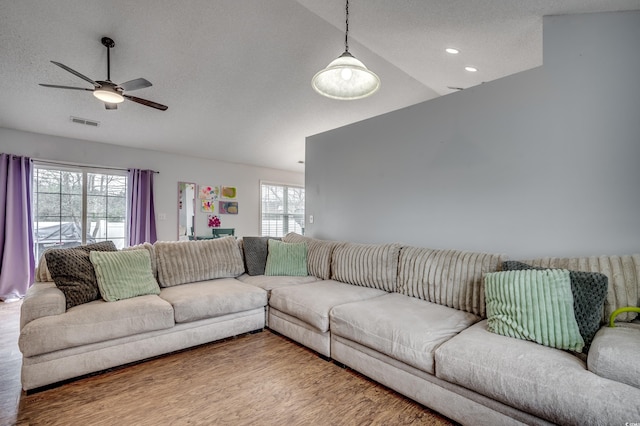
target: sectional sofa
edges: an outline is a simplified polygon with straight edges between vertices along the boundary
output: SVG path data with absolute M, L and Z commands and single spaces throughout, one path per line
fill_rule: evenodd
M 112 302 L 97 300 L 66 310 L 64 296 L 54 283 L 38 282 L 29 291 L 22 308 L 20 347 L 24 356 L 22 381 L 25 390 L 241 333 L 267 327 L 463 424 L 620 424 L 640 422 L 640 325 L 635 312 L 623 312 L 615 317 L 615 328 L 605 326 L 611 314 L 623 307 L 638 307 L 640 282 L 640 255 L 564 259 L 554 258 L 534 259 L 515 266 L 504 255 L 384 244 L 370 245 L 320 240 L 289 233 L 282 242 L 305 247 L 307 276 L 283 276 L 245 273 L 242 250 L 233 239 L 187 242 L 161 242 L 145 247 L 156 264 L 159 293 Z M 569 332 L 563 330 L 565 319 L 547 328 L 560 342 L 537 341 L 519 328 L 516 338 L 495 330 L 512 324 L 504 318 L 509 312 L 495 292 L 505 281 L 528 280 L 520 290 L 528 302 L 540 280 L 556 283 L 560 293 L 550 295 L 554 314 L 557 299 L 576 312 L 558 309 L 567 319 Z M 595 311 L 596 328 L 588 332 L 578 322 L 578 294 L 572 280 L 580 274 L 606 280 L 598 307 L 586 313 L 592 323 Z M 559 349 L 569 334 L 581 344 L 569 350 Z M 549 313 L 538 310 L 531 321 L 531 329 L 540 332 L 539 317 Z M 40 282 L 49 279 L 39 270 Z M 245 243 L 244 261 L 250 257 Z

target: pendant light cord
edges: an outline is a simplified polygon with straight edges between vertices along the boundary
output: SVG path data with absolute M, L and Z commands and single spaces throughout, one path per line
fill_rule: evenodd
M 349 2 L 350 1 L 346 0 L 346 22 L 345 41 L 345 51 L 348 52 L 349 50 L 348 42 L 349 22 Z

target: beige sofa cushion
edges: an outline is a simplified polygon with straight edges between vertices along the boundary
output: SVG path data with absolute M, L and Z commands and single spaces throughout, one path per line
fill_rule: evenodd
M 304 236 L 294 233 L 289 233 L 282 238 L 283 242 L 292 243 L 307 242 L 307 266 L 309 274 L 324 280 L 330 278 L 331 259 L 334 248 L 344 243 L 332 241 L 321 240 Z
M 146 332 L 169 328 L 174 325 L 173 309 L 169 303 L 154 295 L 148 295 L 112 302 L 107 302 L 100 300 L 90 302 L 70 308 L 64 314 L 42 317 L 31 321 L 22 328 L 19 338 L 19 347 L 24 356 L 28 357 L 46 353 Z
M 603 324 L 607 323 L 612 312 L 619 308 L 629 306 L 639 306 L 640 288 L 640 254 L 633 255 L 568 258 L 541 258 L 530 260 L 521 261 L 535 267 L 554 268 L 559 268 L 577 271 L 596 272 L 602 273 L 608 277 L 608 291 L 602 320 Z M 618 315 L 615 321 L 632 321 L 639 314 L 630 312 Z
M 331 333 L 358 343 L 431 374 L 435 374 L 434 363 L 434 352 L 441 344 L 481 319 L 478 316 L 462 311 L 399 294 L 394 293 L 366 300 L 337 306 L 332 309 L 330 324 Z
M 506 259 L 506 255 L 453 250 L 442 250 L 404 246 L 401 251 L 400 256 L 398 278 L 398 292 L 408 296 L 414 297 L 468 312 L 486 318 L 483 277 L 485 273 L 498 271 L 502 262 Z
M 232 278 L 215 279 L 165 288 L 161 290 L 160 297 L 170 303 L 174 310 L 176 323 L 183 323 L 221 316 L 234 313 L 247 311 L 267 306 L 267 295 L 266 291 L 257 287 L 244 283 Z
M 474 325 L 446 342 L 435 351 L 436 376 L 443 379 L 554 423 L 564 425 L 623 425 L 631 419 L 640 419 L 640 390 L 626 384 L 605 379 L 587 370 L 585 362 L 568 352 L 540 345 L 533 342 L 507 337 L 488 332 L 486 319 Z
M 603 327 L 599 330 L 594 339 L 587 360 L 588 369 L 599 376 L 630 385 L 640 389 L 640 328 L 625 327 L 624 325 L 615 328 Z
M 332 257 L 331 273 L 334 280 L 359 286 L 374 288 L 391 292 L 396 291 L 398 264 L 398 258 L 400 250 L 400 244 L 366 244 L 346 243 L 335 248 Z
M 332 308 L 341 304 L 373 298 L 387 294 L 383 291 L 371 288 L 361 287 L 330 280 L 287 287 L 276 288 L 272 290 L 269 302 L 270 307 L 303 321 L 324 333 L 329 330 L 329 314 Z
M 252 285 L 263 289 L 267 291 L 269 295 L 274 288 L 284 287 L 314 282 L 320 280 L 316 277 L 311 275 L 305 276 L 271 276 L 259 275 L 253 276 L 246 274 L 244 274 L 236 278 L 236 279 L 244 283 Z
M 244 273 L 244 266 L 240 249 L 234 237 L 227 237 L 218 239 L 206 240 L 171 242 L 158 242 L 154 244 L 157 258 L 158 280 L 161 287 L 168 287 L 188 283 L 221 278 L 236 277 Z

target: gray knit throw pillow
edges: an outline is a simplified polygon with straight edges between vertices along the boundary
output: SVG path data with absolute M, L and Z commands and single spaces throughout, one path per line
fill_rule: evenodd
M 99 299 L 100 295 L 94 269 L 89 257 L 90 251 L 118 251 L 112 241 L 104 241 L 100 242 L 71 248 L 48 250 L 45 254 L 47 265 L 51 275 L 57 287 L 62 291 L 65 296 L 67 309 L 88 302 Z

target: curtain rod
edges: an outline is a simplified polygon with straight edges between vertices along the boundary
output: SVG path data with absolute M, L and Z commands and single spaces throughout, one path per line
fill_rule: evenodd
M 63 162 L 59 161 L 51 160 L 38 159 L 32 158 L 32 162 L 42 163 L 46 164 L 66 166 L 77 167 L 92 168 L 109 170 L 128 171 L 132 168 L 121 168 L 104 166 L 94 165 L 90 165 L 77 163 Z M 159 171 L 151 170 L 153 173 L 157 174 L 161 173 Z

